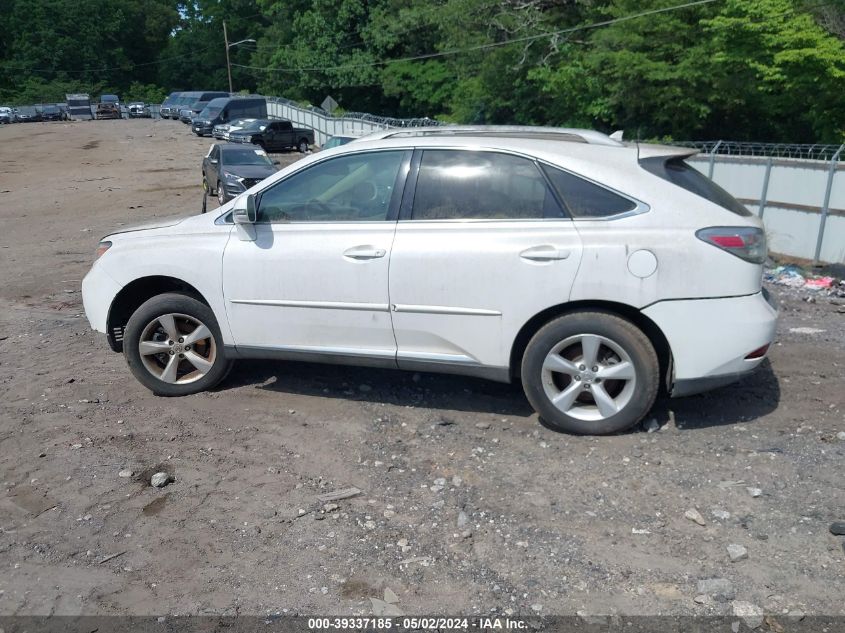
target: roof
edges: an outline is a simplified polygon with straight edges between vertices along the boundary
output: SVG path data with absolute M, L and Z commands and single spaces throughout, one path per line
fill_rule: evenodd
M 216 143 L 215 145 L 221 150 L 237 149 L 244 150 L 260 150 L 261 148 L 255 145 L 240 143 Z
M 435 136 L 440 137 L 487 137 L 510 138 L 533 138 L 549 140 L 557 140 L 619 147 L 624 144 L 598 131 L 585 129 L 536 126 L 450 126 L 408 128 L 393 128 L 368 135 L 367 139 L 379 139 L 403 137 Z

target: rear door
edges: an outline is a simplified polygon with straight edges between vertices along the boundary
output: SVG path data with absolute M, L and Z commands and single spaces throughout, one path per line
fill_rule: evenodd
M 577 232 L 534 159 L 498 151 L 424 149 L 415 153 L 411 177 L 406 187 L 390 265 L 390 298 L 399 367 L 420 370 L 435 365 L 482 366 L 491 367 L 495 377 L 506 378 L 511 348 L 518 330 L 541 310 L 567 301 L 581 260 L 582 246 Z

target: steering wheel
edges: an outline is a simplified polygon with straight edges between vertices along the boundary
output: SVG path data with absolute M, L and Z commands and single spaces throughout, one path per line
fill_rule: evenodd
M 325 203 L 316 198 L 311 198 L 307 203 L 306 208 L 316 207 L 321 212 L 326 215 L 331 216 L 333 210 Z

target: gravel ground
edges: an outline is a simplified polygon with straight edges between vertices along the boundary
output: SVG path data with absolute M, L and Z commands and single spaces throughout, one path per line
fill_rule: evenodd
M 830 522 L 844 519 L 845 299 L 772 288 L 784 304 L 779 332 L 769 363 L 743 382 L 702 396 L 657 402 L 654 418 L 661 430 L 597 438 L 560 435 L 541 426 L 518 388 L 467 378 L 278 362 L 242 362 L 216 391 L 179 399 L 157 399 L 140 386 L 83 317 L 79 288 L 100 236 L 119 227 L 201 205 L 199 159 L 209 145 L 178 122 L 135 120 L 2 126 L 0 135 L 3 283 L 0 292 L 0 614 L 372 614 L 386 588 L 396 594 L 392 611 L 410 614 L 731 614 L 746 602 L 766 612 L 845 615 L 842 597 L 843 539 L 828 532 Z M 326 505 L 316 495 L 353 486 L 362 494 Z M 151 473 L 168 472 L 173 481 L 161 489 L 148 486 Z

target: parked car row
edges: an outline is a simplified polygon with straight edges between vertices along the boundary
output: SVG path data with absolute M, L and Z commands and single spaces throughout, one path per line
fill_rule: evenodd
M 0 124 L 49 121 L 60 121 L 69 119 L 67 108 L 64 104 L 39 104 L 41 105 L 21 106 L 16 108 L 4 106 L 0 107 Z
M 219 91 L 187 91 L 185 92 L 174 92 L 169 95 L 161 105 L 160 110 L 160 117 L 169 119 L 180 120 L 184 123 L 190 124 L 193 118 L 201 112 L 212 99 L 219 98 L 228 98 L 231 93 Z

